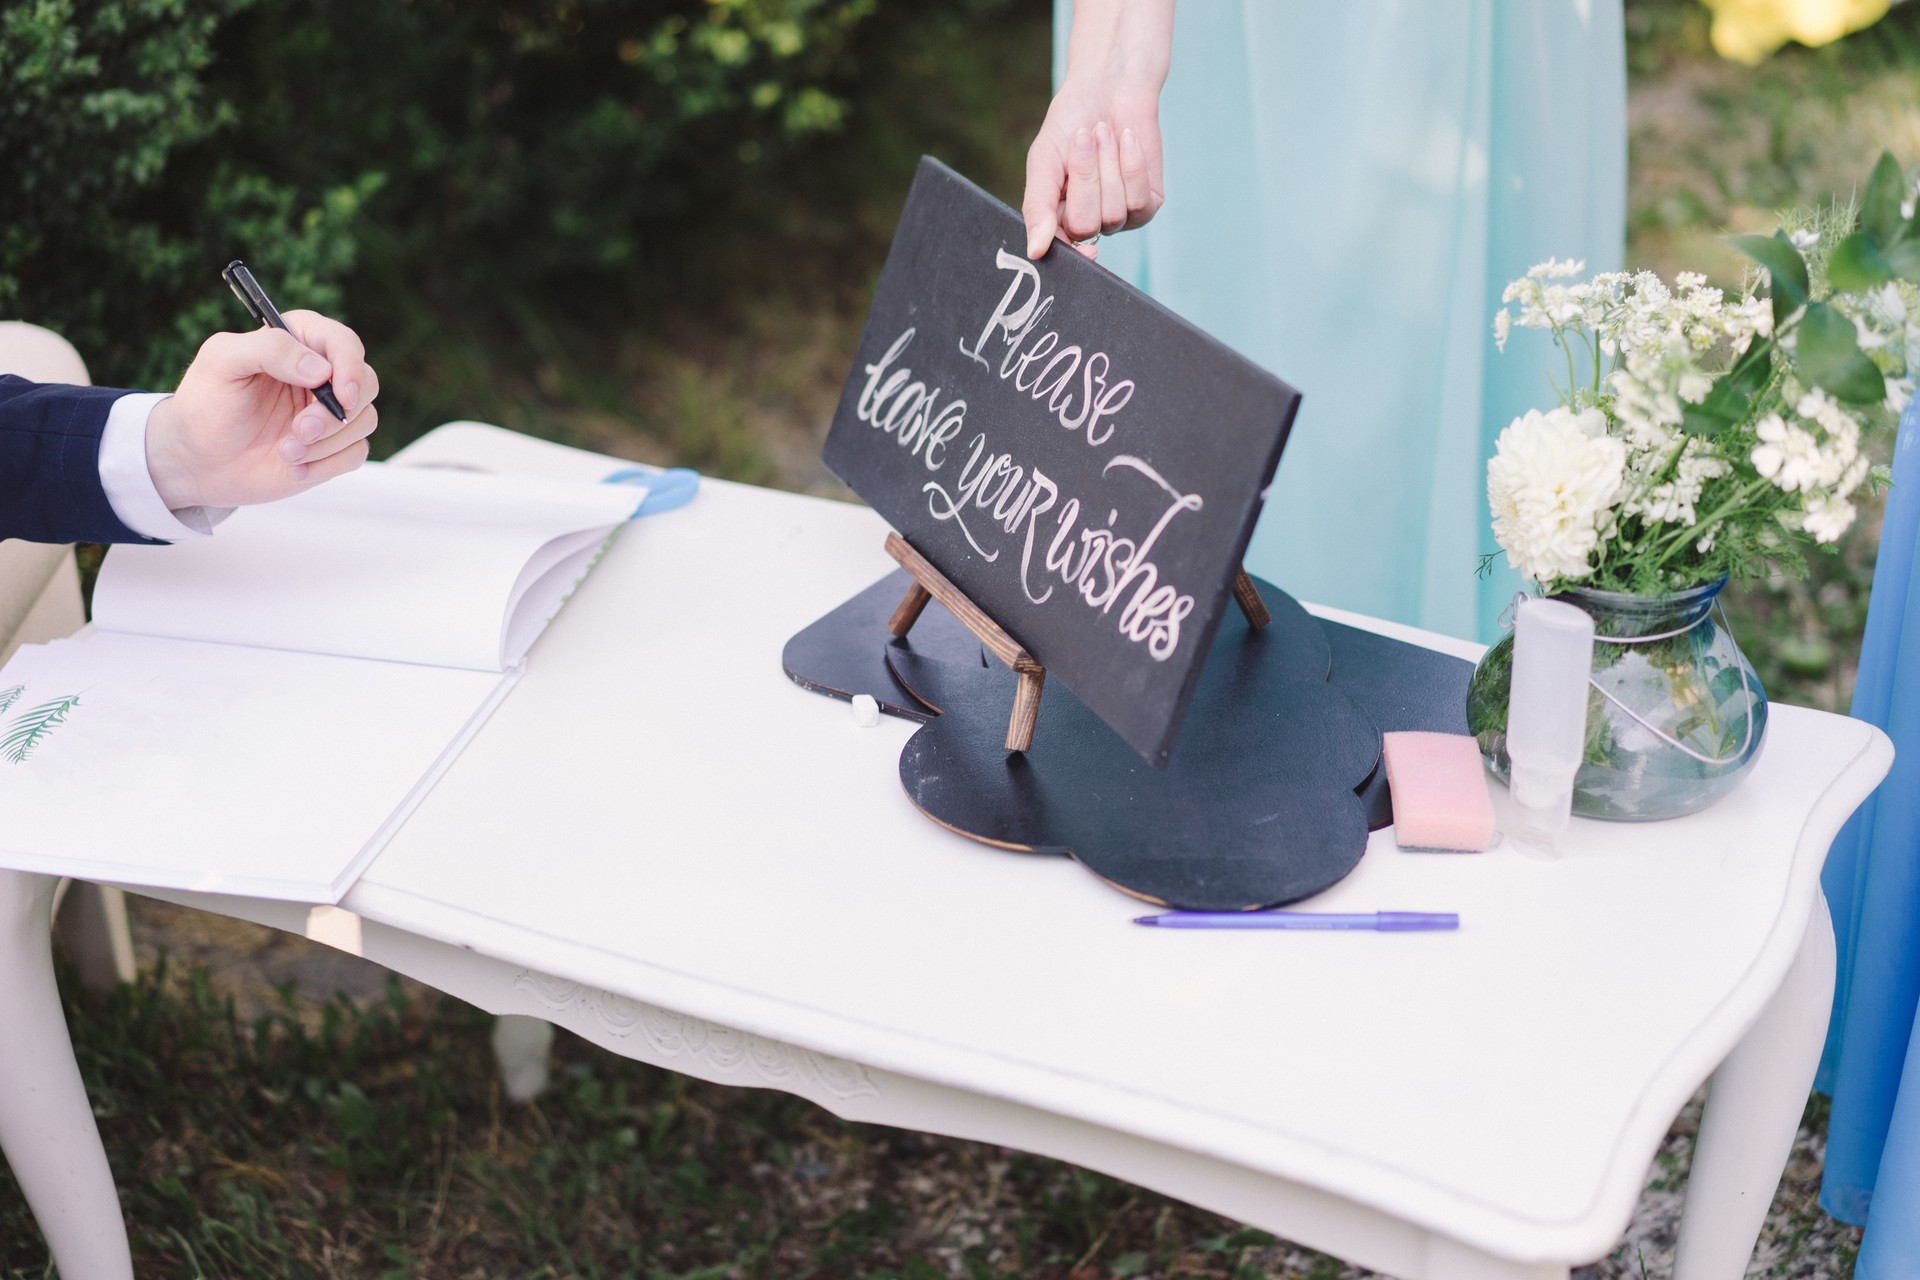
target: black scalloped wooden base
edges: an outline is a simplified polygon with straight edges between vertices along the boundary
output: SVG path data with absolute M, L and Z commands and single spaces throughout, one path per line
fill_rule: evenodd
M 873 696 L 885 713 L 923 723 L 938 713 L 915 699 L 893 676 L 880 645 L 885 644 L 908 649 L 917 654 L 978 669 L 991 661 L 976 638 L 938 601 L 930 601 L 907 639 L 892 641 L 888 631 L 889 618 L 913 583 L 908 573 L 896 570 L 791 637 L 782 651 L 783 670 L 797 684 L 813 692 L 846 700 L 863 693 Z
M 1254 909 L 1298 900 L 1324 889 L 1351 870 L 1365 850 L 1367 832 L 1392 820 L 1383 772 L 1377 766 L 1382 729 L 1463 730 L 1468 663 L 1338 624 L 1318 622 L 1271 584 L 1257 583 L 1275 619 L 1264 631 L 1251 632 L 1236 611 L 1223 622 L 1171 761 L 1163 771 L 1149 767 L 1057 681 L 1048 681 L 1031 752 L 1008 754 L 1003 742 L 1015 677 L 988 657 L 951 615 L 932 604 L 906 642 L 889 640 L 885 623 L 911 580 L 896 572 L 794 636 L 782 657 L 788 675 L 805 688 L 842 697 L 869 692 L 891 713 L 924 723 L 901 754 L 901 779 L 914 803 L 936 821 L 984 843 L 1029 852 L 1069 853 L 1109 883 L 1148 901 L 1191 909 Z

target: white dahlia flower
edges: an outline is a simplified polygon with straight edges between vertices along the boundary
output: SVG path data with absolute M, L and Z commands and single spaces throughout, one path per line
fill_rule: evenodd
M 1501 433 L 1488 468 L 1488 493 L 1496 539 L 1518 571 L 1540 583 L 1580 580 L 1591 571 L 1590 559 L 1623 484 L 1626 457 L 1623 443 L 1606 435 L 1604 415 L 1592 409 L 1577 414 L 1560 407 L 1544 414 L 1535 409 L 1516 419 Z

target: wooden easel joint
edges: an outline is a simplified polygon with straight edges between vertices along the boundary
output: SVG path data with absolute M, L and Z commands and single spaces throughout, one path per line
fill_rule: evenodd
M 906 636 L 931 600 L 937 599 L 993 654 L 1020 675 L 1006 740 L 1006 750 L 1023 753 L 1031 747 L 1045 675 L 1044 668 L 987 614 L 897 533 L 889 533 L 884 548 L 915 580 L 889 620 L 889 630 L 897 639 Z
M 905 638 L 931 600 L 938 599 L 987 649 L 1019 675 L 1005 746 L 1009 752 L 1025 752 L 1031 748 L 1045 680 L 1045 669 L 1019 643 L 895 531 L 888 534 L 884 549 L 910 574 L 914 581 L 889 619 L 889 632 L 896 638 Z M 1257 630 L 1270 624 L 1271 616 L 1244 567 L 1237 572 L 1232 592 L 1250 627 Z

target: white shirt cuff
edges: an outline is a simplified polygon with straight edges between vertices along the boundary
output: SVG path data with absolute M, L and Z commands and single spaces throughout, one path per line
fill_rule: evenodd
M 151 411 L 167 395 L 155 393 L 135 393 L 118 398 L 111 407 L 101 440 L 98 458 L 99 471 L 105 493 L 116 517 L 132 531 L 147 539 L 174 542 L 209 536 L 214 526 L 231 514 L 232 508 L 189 507 L 171 511 L 158 493 L 147 465 L 146 434 Z

